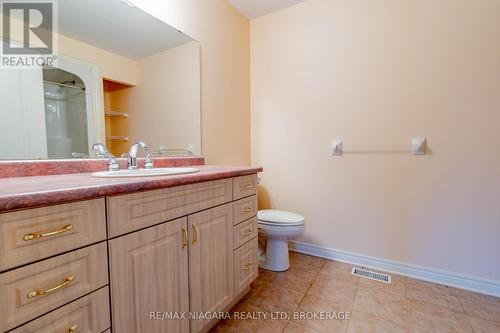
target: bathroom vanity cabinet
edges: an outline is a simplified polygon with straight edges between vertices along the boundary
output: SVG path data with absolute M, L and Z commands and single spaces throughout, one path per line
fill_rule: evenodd
M 250 283 L 258 276 L 257 242 L 257 179 L 256 174 L 242 176 L 141 192 L 128 193 L 89 200 L 11 212 L 0 213 L 0 237 L 3 245 L 0 251 L 0 332 L 89 332 L 102 333 L 109 329 L 114 332 L 200 332 L 209 330 L 217 321 L 205 319 L 206 314 L 228 310 L 248 291 Z

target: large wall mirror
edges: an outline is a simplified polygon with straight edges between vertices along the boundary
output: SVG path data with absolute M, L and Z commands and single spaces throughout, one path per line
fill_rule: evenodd
M 100 0 L 68 1 L 58 1 L 59 22 L 58 41 L 58 61 L 56 67 L 45 66 L 37 69 L 0 69 L 0 154 L 0 159 L 60 159 L 93 157 L 92 144 L 98 142 L 106 144 L 111 153 L 118 157 L 127 152 L 131 144 L 139 140 L 146 142 L 151 153 L 164 156 L 201 155 L 200 102 L 200 45 L 194 39 L 122 0 Z

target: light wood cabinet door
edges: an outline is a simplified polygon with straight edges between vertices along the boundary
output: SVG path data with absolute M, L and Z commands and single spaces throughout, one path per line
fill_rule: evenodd
M 188 217 L 189 233 L 189 255 L 190 309 L 194 317 L 201 313 L 223 311 L 234 299 L 234 273 L 233 250 L 233 208 L 231 203 L 214 208 L 192 215 Z M 198 332 L 210 321 L 193 318 L 191 322 L 191 332 Z
M 146 332 L 150 333 L 159 332 L 189 332 L 189 319 L 188 260 L 187 218 L 182 218 L 109 241 L 112 320 L 113 331 L 123 333 Z M 172 319 L 169 314 L 173 315 L 185 313 L 186 319 Z

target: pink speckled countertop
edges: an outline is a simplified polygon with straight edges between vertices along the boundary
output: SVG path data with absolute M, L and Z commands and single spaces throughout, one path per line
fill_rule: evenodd
M 68 174 L 102 171 L 107 169 L 107 161 L 103 159 L 60 159 L 58 160 L 22 160 L 0 161 L 0 178 L 24 177 L 49 175 Z M 154 157 L 154 163 L 155 167 L 178 167 L 200 165 L 204 165 L 204 158 L 193 156 L 191 157 Z M 119 158 L 116 160 L 120 163 L 120 168 L 123 169 L 127 167 L 127 160 L 124 158 Z M 138 167 L 143 168 L 144 164 L 144 158 L 137 158 Z
M 190 174 L 167 176 L 132 178 L 99 178 L 93 177 L 88 173 L 82 173 L 55 175 L 7 178 L 0 179 L 0 212 L 10 210 L 26 208 L 100 197 L 110 195 L 122 194 L 137 191 L 150 190 L 189 184 L 226 178 L 257 173 L 262 171 L 262 168 L 252 167 L 236 167 L 216 166 L 196 165 L 200 172 Z

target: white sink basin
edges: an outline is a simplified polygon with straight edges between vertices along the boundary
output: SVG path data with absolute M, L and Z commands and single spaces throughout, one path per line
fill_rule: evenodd
M 90 175 L 94 177 L 105 178 L 119 178 L 142 177 L 163 176 L 184 174 L 191 173 L 199 172 L 199 170 L 195 168 L 185 167 L 176 167 L 172 168 L 165 168 L 143 169 L 130 170 L 108 171 L 95 172 Z

